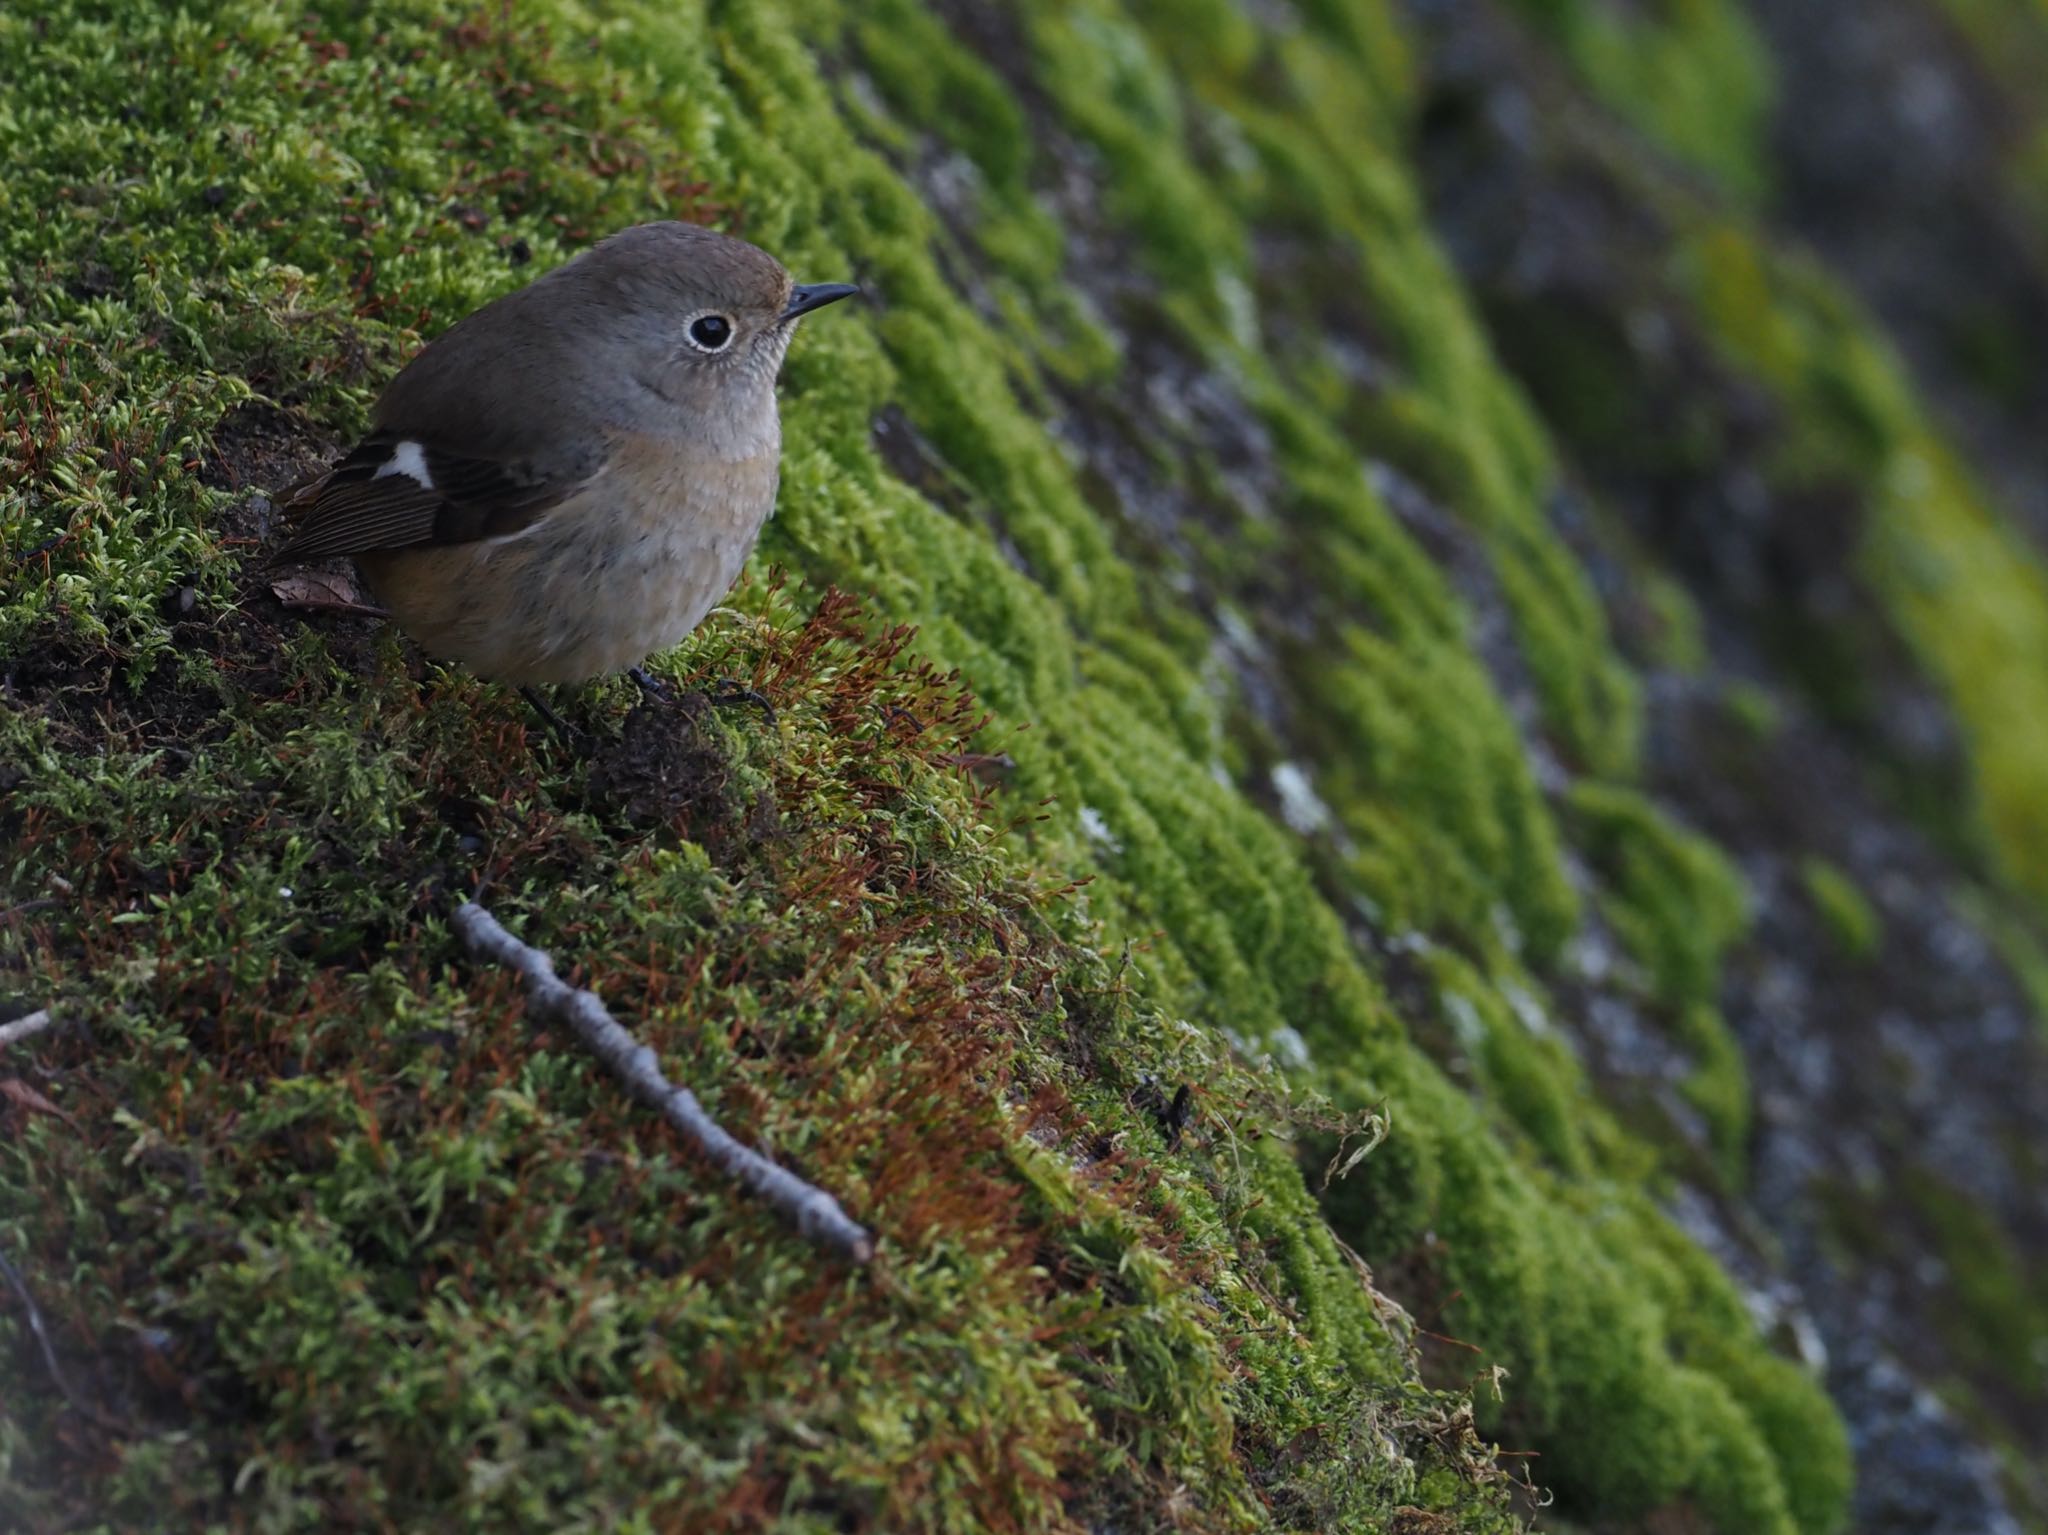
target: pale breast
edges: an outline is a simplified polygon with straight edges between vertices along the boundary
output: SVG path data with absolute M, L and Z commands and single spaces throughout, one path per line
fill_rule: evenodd
M 514 683 L 574 683 L 625 669 L 685 638 L 735 582 L 775 502 L 778 454 L 768 453 L 737 463 L 691 464 L 651 444 L 620 454 L 592 488 L 513 537 L 442 548 L 387 551 L 359 560 L 395 620 L 432 655 L 461 662 L 483 677 Z

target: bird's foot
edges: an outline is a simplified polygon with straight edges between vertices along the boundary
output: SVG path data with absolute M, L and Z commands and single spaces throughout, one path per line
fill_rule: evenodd
M 767 723 L 774 724 L 776 720 L 776 711 L 768 698 L 758 691 L 732 678 L 721 678 L 714 681 L 707 690 L 707 696 L 713 704 L 724 706 L 751 704 L 760 708 Z
M 534 685 L 521 685 L 518 691 L 541 719 L 551 735 L 566 746 L 579 751 L 589 743 L 586 734 L 561 715 Z
M 627 674 L 649 700 L 664 703 L 673 702 L 673 693 L 665 683 L 640 666 L 636 665 L 628 668 Z

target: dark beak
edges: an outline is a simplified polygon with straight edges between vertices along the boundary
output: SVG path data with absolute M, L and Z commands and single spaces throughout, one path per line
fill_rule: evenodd
M 829 283 L 796 286 L 782 318 L 785 322 L 794 320 L 810 312 L 860 293 L 859 287 L 850 284 Z

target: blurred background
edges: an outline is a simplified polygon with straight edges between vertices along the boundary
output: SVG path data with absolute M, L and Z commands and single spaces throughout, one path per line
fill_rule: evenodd
M 1423 83 L 1414 143 L 1434 225 L 1482 310 L 1490 337 L 1564 448 L 1573 485 L 1682 581 L 1700 622 L 1680 643 L 1641 585 L 1609 569 L 1602 588 L 1646 665 L 1647 762 L 1659 790 L 1736 857 L 1756 901 L 1757 924 L 1727 970 L 1721 1002 L 1751 1070 L 1758 1116 L 1742 1208 L 1687 1221 L 1726 1254 L 1752 1218 L 1828 1341 L 1828 1378 L 1859 1452 L 1855 1529 L 2037 1529 L 2048 1515 L 2048 1198 L 2044 1198 L 2041 913 L 2048 858 L 2038 774 L 2000 756 L 2040 760 L 2047 653 L 2038 614 L 2042 541 L 2048 534 L 2048 97 L 2048 8 L 2025 0 L 1478 2 L 1410 0 Z M 1771 746 L 1754 757 L 1731 744 L 1748 709 L 1769 700 Z M 2020 897 L 2007 918 L 1968 894 L 1985 877 Z
M 2046 651 L 2038 613 L 2042 540 L 2048 533 L 2048 97 L 2048 8 L 2027 0 L 1476 2 L 1415 0 L 1406 5 L 1423 77 L 1414 143 L 1434 225 L 1481 307 L 1490 337 L 1563 446 L 1575 486 L 1683 582 L 1700 622 L 1681 644 L 1627 575 L 1609 571 L 1602 587 L 1647 663 L 1647 761 L 1659 789 L 1737 858 L 1756 900 L 1757 924 L 1729 967 L 1721 1000 L 1752 1074 L 1758 1114 L 1743 1208 L 1687 1222 L 1725 1253 L 1753 1217 L 1828 1340 L 1829 1381 L 1859 1452 L 1855 1529 L 2037 1529 L 2048 1515 L 2048 1196 L 2044 1198 L 2041 913 L 2048 858 L 2038 774 L 2000 756 L 2040 761 Z M 1744 762 L 1738 719 L 1769 695 L 1772 745 Z M 2008 919 L 1967 893 L 1985 877 L 2020 896 Z

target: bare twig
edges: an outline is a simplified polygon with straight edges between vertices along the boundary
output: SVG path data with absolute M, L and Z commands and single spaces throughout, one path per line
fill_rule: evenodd
M 4 1048 L 50 1028 L 56 1022 L 55 1009 L 45 1008 L 0 1025 L 0 1048 Z
M 29 1329 L 38 1344 L 47 1370 L 53 1382 L 69 1404 L 84 1417 L 110 1432 L 124 1436 L 134 1433 L 129 1426 L 105 1413 L 81 1396 L 73 1387 L 61 1366 L 49 1337 L 42 1313 L 20 1272 L 4 1252 L 0 1250 L 0 1278 L 4 1278 L 22 1303 Z
M 639 1043 L 613 1019 L 595 993 L 571 987 L 559 979 L 547 954 L 514 938 L 483 906 L 467 901 L 454 912 L 454 927 L 471 952 L 515 970 L 527 991 L 529 1012 L 546 1021 L 567 1024 L 639 1102 L 659 1111 L 683 1137 L 725 1173 L 767 1201 L 808 1238 L 863 1264 L 874 1256 L 873 1236 L 844 1213 L 835 1199 L 735 1139 L 707 1114 L 693 1093 L 666 1080 L 653 1049 Z

